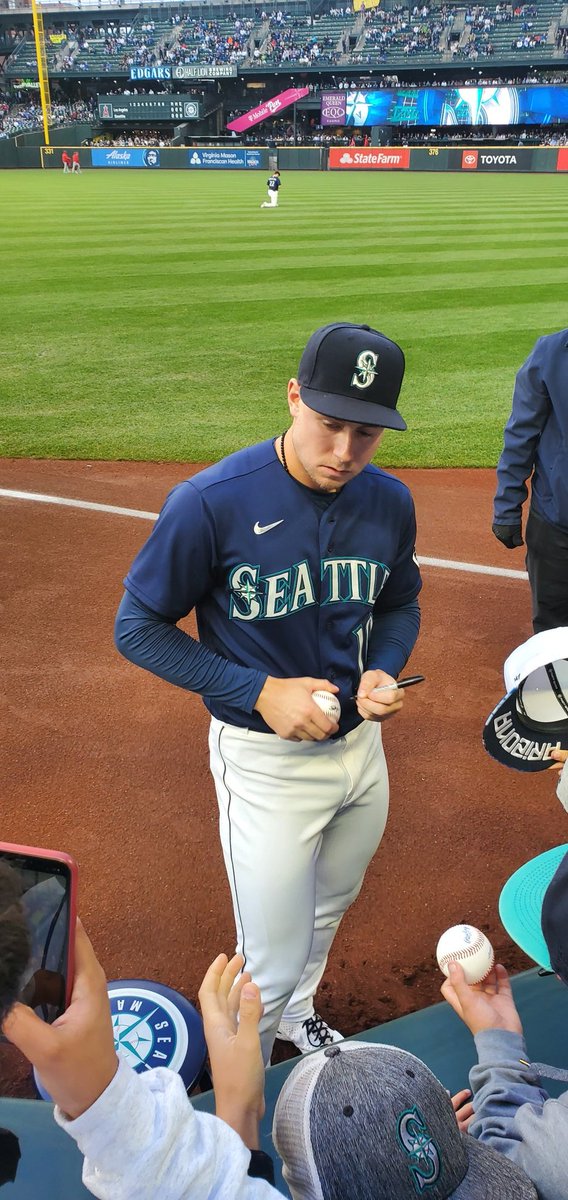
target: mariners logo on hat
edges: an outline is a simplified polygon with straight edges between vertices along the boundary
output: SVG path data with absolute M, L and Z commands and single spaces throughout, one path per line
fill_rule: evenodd
M 364 325 L 341 322 L 327 325 L 317 330 L 310 338 L 303 352 L 298 370 L 298 381 L 302 402 L 308 407 L 321 414 L 339 420 L 404 431 L 407 425 L 396 407 L 404 376 L 405 364 L 404 354 L 400 346 L 380 332 Z
M 517 770 L 531 772 L 546 769 L 552 765 L 550 754 L 553 749 L 568 749 L 568 626 L 535 634 L 512 653 L 504 664 L 504 676 L 507 693 L 490 715 L 484 727 L 483 740 L 486 749 L 497 760 Z

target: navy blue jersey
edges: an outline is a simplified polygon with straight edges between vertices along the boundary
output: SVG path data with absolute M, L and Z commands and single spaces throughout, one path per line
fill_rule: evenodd
M 269 190 L 277 192 L 281 185 L 281 181 L 280 177 L 276 175 L 272 175 L 267 181 L 267 185 Z
M 154 612 L 173 624 L 195 608 L 200 641 L 221 657 L 279 678 L 326 677 L 339 686 L 341 706 L 351 704 L 350 728 L 360 720 L 351 700 L 365 667 L 382 665 L 369 650 L 374 620 L 414 601 L 422 585 L 414 553 L 415 533 L 414 505 L 409 491 L 399 480 L 369 465 L 322 509 L 320 497 L 287 475 L 270 440 L 234 454 L 177 486 L 169 495 L 151 535 L 137 557 L 124 583 L 130 593 Z M 231 723 L 266 730 L 259 713 L 246 714 L 203 695 L 212 715 Z

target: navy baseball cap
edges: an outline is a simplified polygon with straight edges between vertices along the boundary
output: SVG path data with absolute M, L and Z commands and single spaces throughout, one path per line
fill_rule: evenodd
M 511 653 L 504 664 L 504 677 L 507 693 L 487 719 L 483 733 L 483 743 L 491 756 L 508 766 L 524 772 L 532 772 L 547 769 L 554 763 L 550 756 L 551 749 L 568 749 L 568 626 L 537 633 Z
M 557 974 L 568 985 L 568 843 L 542 853 L 521 866 L 509 879 L 502 890 L 499 901 L 499 911 L 501 922 L 510 936 L 525 953 L 543 968 Z
M 333 323 L 318 329 L 310 338 L 301 357 L 297 376 L 302 400 L 305 405 L 317 412 L 340 420 L 404 431 L 408 427 L 396 407 L 404 375 L 405 361 L 402 349 L 383 334 L 367 326 L 347 323 Z

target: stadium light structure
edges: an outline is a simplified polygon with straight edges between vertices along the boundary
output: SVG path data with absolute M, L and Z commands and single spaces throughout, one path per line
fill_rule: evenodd
M 49 125 L 51 117 L 51 103 L 45 46 L 45 38 L 42 13 L 37 6 L 36 0 L 31 0 L 32 13 L 40 95 L 44 136 L 46 146 L 50 146 Z

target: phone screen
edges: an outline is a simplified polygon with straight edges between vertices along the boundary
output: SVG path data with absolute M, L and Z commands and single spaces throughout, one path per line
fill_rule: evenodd
M 0 862 L 18 875 L 20 895 L 18 904 L 26 922 L 31 948 L 30 959 L 23 975 L 19 1000 L 27 1004 L 44 1020 L 51 1023 L 64 1012 L 66 1000 L 71 911 L 71 871 L 66 863 L 22 853 L 15 853 L 0 849 Z

